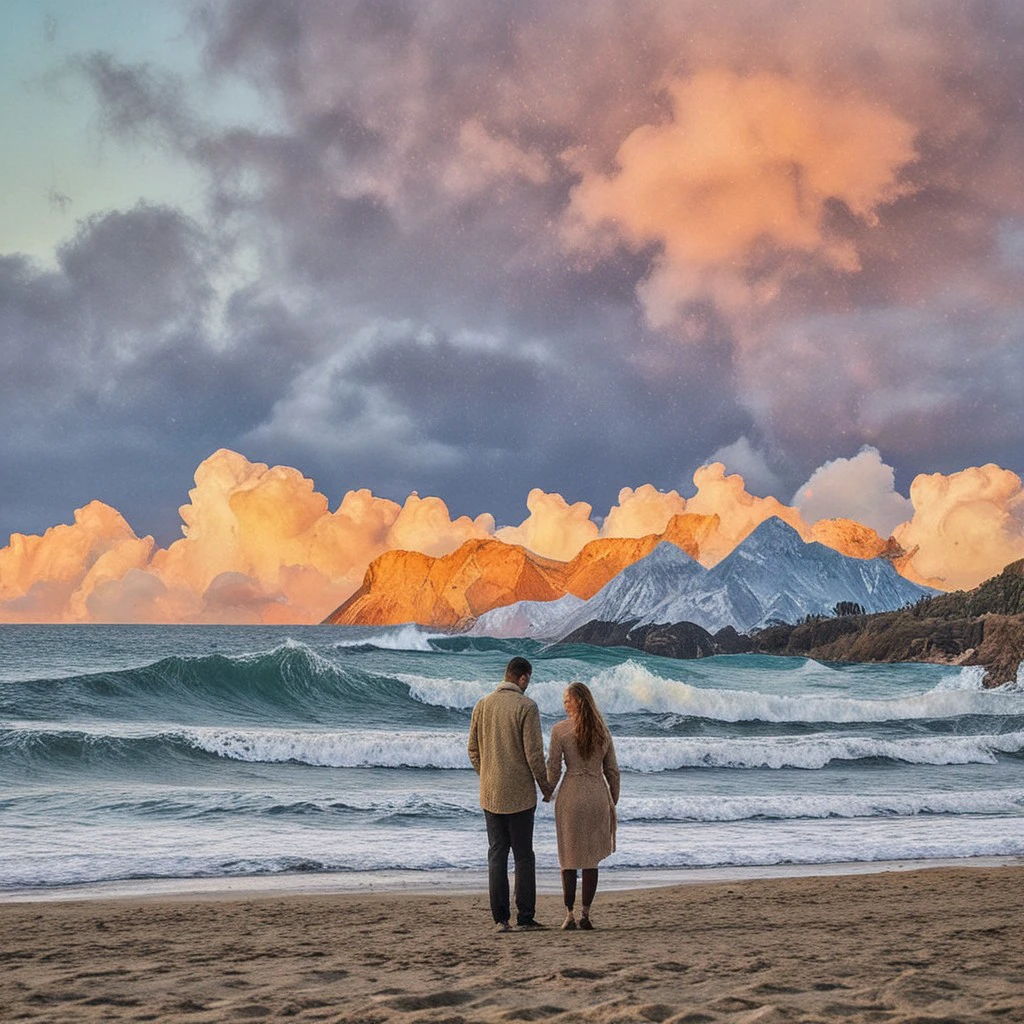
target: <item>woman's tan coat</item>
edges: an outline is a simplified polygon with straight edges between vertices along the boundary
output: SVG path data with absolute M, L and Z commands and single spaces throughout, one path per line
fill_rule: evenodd
M 584 760 L 578 750 L 571 720 L 566 719 L 552 727 L 547 765 L 548 781 L 552 789 L 559 784 L 564 760 L 565 772 L 555 802 L 555 817 L 559 863 L 562 868 L 597 868 L 599 861 L 615 851 L 616 823 L 615 805 L 619 800 L 620 776 L 613 743 L 610 736 L 605 744 L 599 746 Z

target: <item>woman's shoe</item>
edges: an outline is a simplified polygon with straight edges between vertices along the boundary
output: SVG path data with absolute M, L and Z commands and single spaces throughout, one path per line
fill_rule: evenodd
M 569 911 L 564 921 L 561 926 L 561 930 L 577 930 L 577 924 L 572 911 Z
M 594 927 L 590 920 L 589 916 L 585 915 L 580 918 L 578 926 L 579 930 L 594 930 Z

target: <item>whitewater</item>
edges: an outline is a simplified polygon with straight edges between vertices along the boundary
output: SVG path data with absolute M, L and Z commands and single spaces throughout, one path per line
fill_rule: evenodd
M 486 872 L 486 840 L 465 745 L 472 704 L 496 685 L 509 656 L 523 653 L 535 663 L 530 695 L 540 707 L 545 735 L 562 714 L 562 691 L 575 678 L 589 683 L 608 719 L 623 771 L 618 850 L 606 864 L 610 870 L 734 868 L 1024 855 L 1024 684 L 984 691 L 978 669 L 922 665 L 824 665 L 809 660 L 744 655 L 680 662 L 617 649 L 445 635 L 419 628 L 0 626 L 0 894 L 133 879 L 189 880 L 336 872 L 385 882 L 389 872 Z M 541 873 L 557 869 L 551 807 L 539 805 L 535 846 Z

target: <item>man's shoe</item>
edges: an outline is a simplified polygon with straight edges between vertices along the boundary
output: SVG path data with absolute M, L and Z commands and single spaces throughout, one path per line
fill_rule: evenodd
M 547 927 L 532 918 L 531 917 L 530 919 L 517 923 L 517 928 L 521 930 L 542 930 Z
M 508 932 L 512 930 L 510 925 L 508 921 L 502 921 L 495 924 L 495 931 L 499 933 Z

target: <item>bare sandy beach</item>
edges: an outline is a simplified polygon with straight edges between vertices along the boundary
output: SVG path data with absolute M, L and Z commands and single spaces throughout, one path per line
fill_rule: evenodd
M 562 933 L 560 899 L 542 894 L 537 914 L 551 929 L 498 935 L 491 930 L 485 894 L 191 895 L 0 905 L 0 1019 L 33 1021 L 219 1021 L 274 1020 L 358 1022 L 587 1021 L 759 1022 L 849 1021 L 918 1024 L 1024 1021 L 1024 953 L 1019 942 L 1024 915 L 1024 866 L 937 868 L 869 874 L 764 879 L 601 892 L 594 907 L 595 931 Z

